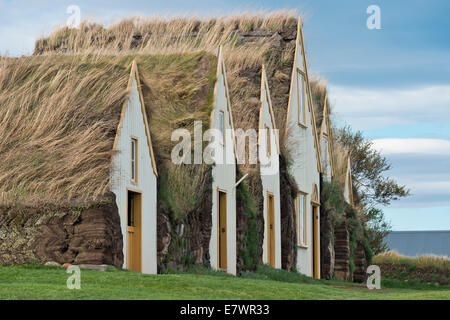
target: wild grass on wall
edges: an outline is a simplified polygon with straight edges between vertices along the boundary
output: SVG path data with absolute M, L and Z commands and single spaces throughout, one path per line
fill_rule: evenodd
M 255 270 L 261 264 L 262 245 L 263 232 L 261 236 L 261 231 L 263 231 L 263 224 L 261 227 L 261 220 L 262 212 L 257 206 L 249 190 L 245 181 L 238 186 L 236 193 L 237 208 L 239 216 L 238 221 L 239 224 L 238 229 L 238 259 L 242 260 L 241 271 Z
M 338 183 L 332 182 L 323 181 L 321 187 L 321 205 L 323 209 L 327 211 L 327 214 L 332 215 L 331 220 L 333 228 L 336 227 L 341 223 L 342 223 L 345 217 L 345 213 L 346 203 L 344 198 L 342 189 Z
M 169 163 L 160 176 L 158 188 L 158 215 L 163 215 L 167 217 L 167 229 L 158 229 L 158 242 L 165 238 L 170 238 L 163 253 L 157 252 L 162 257 L 159 262 L 160 270 L 170 269 L 184 269 L 195 264 L 205 263 L 205 256 L 209 247 L 209 243 L 211 228 L 211 212 L 212 208 L 211 195 L 212 178 L 211 171 L 213 166 L 203 165 L 187 165 L 176 166 Z

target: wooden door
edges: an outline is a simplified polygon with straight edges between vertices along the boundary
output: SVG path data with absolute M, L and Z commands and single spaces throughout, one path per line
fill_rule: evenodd
M 274 196 L 270 194 L 268 194 L 267 213 L 267 233 L 268 237 L 267 241 L 268 257 L 268 264 L 272 266 L 273 267 L 275 267 L 275 220 L 274 213 L 275 215 L 274 200 Z
M 219 270 L 226 271 L 227 269 L 227 197 L 226 193 L 219 191 L 218 194 L 218 204 L 219 210 L 218 214 L 219 226 L 218 230 L 219 232 L 219 246 L 218 250 L 219 254 Z
M 142 271 L 142 212 L 142 195 L 138 193 L 128 191 L 127 208 L 127 255 L 126 259 L 127 263 L 127 269 L 133 271 L 138 272 Z
M 319 269 L 320 261 L 320 253 L 319 248 L 320 244 L 319 233 L 319 208 L 318 206 L 313 204 L 312 207 L 312 274 L 313 278 L 320 279 Z

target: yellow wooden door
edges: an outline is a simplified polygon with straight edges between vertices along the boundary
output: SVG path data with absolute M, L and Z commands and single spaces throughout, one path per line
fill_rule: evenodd
M 312 205 L 312 261 L 312 274 L 313 278 L 320 279 L 319 267 L 320 263 L 320 252 L 319 248 L 320 244 L 319 229 L 319 207 L 316 205 Z
M 227 270 L 227 197 L 226 193 L 219 191 L 218 195 L 219 201 L 219 231 L 219 269 L 225 271 Z
M 127 269 L 133 271 L 138 272 L 142 272 L 142 213 L 142 195 L 138 193 L 128 192 L 128 207 L 127 211 L 128 215 L 127 238 L 127 255 L 126 259 L 127 263 Z
M 274 196 L 269 194 L 268 196 L 267 225 L 268 231 L 267 229 L 268 240 L 267 238 L 268 252 L 268 264 L 272 266 L 273 267 L 275 267 L 275 220 L 274 215 L 275 211 L 274 204 Z

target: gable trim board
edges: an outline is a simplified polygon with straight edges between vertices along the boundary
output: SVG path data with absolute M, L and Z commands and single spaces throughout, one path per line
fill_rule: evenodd
M 111 173 L 111 190 L 116 196 L 116 203 L 118 208 L 123 241 L 124 268 L 132 268 L 133 271 L 153 274 L 157 274 L 157 173 L 146 114 L 135 60 L 132 65 L 127 90 L 128 96 L 122 107 L 121 115 L 114 143 L 114 149 L 115 153 L 112 158 Z M 139 240 L 128 238 L 128 215 L 129 205 L 128 200 L 129 192 L 140 193 L 141 214 Z M 131 181 L 132 160 L 131 155 L 132 139 L 136 139 L 139 145 L 138 152 L 135 159 L 137 164 L 135 181 Z M 128 267 L 131 254 L 139 256 L 139 265 L 134 264 Z M 137 248 L 131 248 L 128 240 L 137 243 Z M 147 148 L 143 145 L 147 143 Z
M 151 160 L 152 168 L 154 173 L 158 178 L 158 174 L 153 149 L 152 143 L 147 117 L 143 96 L 140 78 L 137 65 L 136 60 L 133 60 L 130 74 L 126 90 L 129 96 L 131 91 L 133 76 L 135 77 L 137 83 L 137 87 L 141 108 L 142 115 L 145 126 L 147 140 L 150 156 L 151 154 Z M 125 114 L 128 104 L 129 99 L 126 99 L 122 107 L 120 119 L 117 129 L 113 146 L 113 150 L 117 149 L 118 140 L 122 129 Z
M 325 98 L 323 112 L 323 118 L 320 131 L 319 140 L 319 145 L 322 146 L 322 139 L 325 134 L 326 134 L 327 138 L 328 146 L 328 151 L 329 155 L 328 158 L 330 162 L 331 172 L 330 174 L 332 178 L 334 175 L 334 162 L 333 158 L 332 139 L 330 123 L 329 118 L 329 110 L 327 92 L 325 94 Z M 324 130 L 325 125 L 326 127 L 326 132 Z M 322 172 L 324 169 L 322 165 L 322 167 Z
M 345 189 L 344 196 L 348 191 L 348 198 L 346 199 L 350 205 L 354 206 L 353 191 L 352 179 L 351 166 L 351 162 L 350 155 L 348 155 L 347 168 L 346 172 Z
M 234 123 L 232 113 L 230 96 L 229 95 L 229 90 L 226 71 L 224 55 L 222 46 L 220 46 L 218 52 L 218 59 L 217 70 L 216 74 L 218 79 L 221 74 L 223 78 L 223 84 L 225 88 L 225 92 L 227 108 L 226 108 L 229 114 L 228 123 L 229 121 L 229 126 L 234 129 L 231 131 L 234 148 L 234 153 L 236 156 L 237 152 L 235 140 Z M 213 126 L 213 120 L 215 108 L 212 109 L 210 116 L 210 128 L 214 127 Z M 217 94 L 217 89 L 219 84 L 217 80 L 214 89 L 214 98 Z
M 261 84 L 260 106 L 259 117 L 259 129 L 261 129 L 261 125 L 264 99 L 268 102 L 269 111 L 272 127 L 274 131 L 275 138 L 277 150 L 277 154 L 279 155 L 281 154 L 280 150 L 279 133 L 278 133 L 274 115 L 270 92 L 267 76 L 265 69 L 265 65 L 263 63 L 262 67 Z M 258 144 L 260 144 L 261 139 L 260 132 L 258 132 Z

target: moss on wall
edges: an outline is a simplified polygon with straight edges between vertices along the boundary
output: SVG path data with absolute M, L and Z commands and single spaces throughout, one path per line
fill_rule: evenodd
M 170 163 L 160 175 L 158 190 L 158 261 L 159 271 L 163 272 L 167 269 L 183 270 L 195 264 L 209 264 L 209 243 L 211 235 L 212 220 L 211 216 L 212 208 L 212 167 L 205 165 L 188 165 L 176 166 Z
M 262 183 L 259 175 L 251 175 L 239 185 L 236 190 L 237 235 L 237 267 L 238 273 L 245 271 L 254 271 L 262 262 L 264 227 L 263 204 Z M 238 170 L 237 179 L 242 177 Z M 250 192 L 249 185 L 252 185 Z

